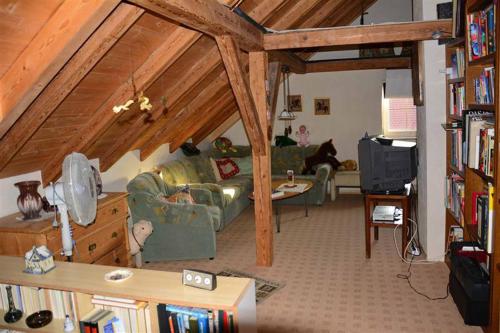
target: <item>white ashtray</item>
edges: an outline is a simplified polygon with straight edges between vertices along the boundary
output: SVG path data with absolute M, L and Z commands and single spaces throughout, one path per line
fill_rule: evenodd
M 133 272 L 129 270 L 123 269 L 118 269 L 105 274 L 104 279 L 109 282 L 121 282 L 126 280 L 132 276 Z

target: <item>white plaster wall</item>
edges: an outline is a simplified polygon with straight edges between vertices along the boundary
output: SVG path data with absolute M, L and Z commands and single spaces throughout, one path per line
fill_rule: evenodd
M 367 71 L 359 71 L 332 73 L 314 73 L 302 75 L 294 75 L 290 77 L 291 94 L 302 94 L 303 112 L 296 112 L 297 118 L 292 124 L 294 133 L 302 123 L 310 130 L 310 143 L 319 144 L 332 138 L 338 152 L 337 157 L 342 160 L 347 159 L 357 160 L 357 143 L 367 130 L 371 134 L 380 134 L 382 130 L 381 105 L 382 85 L 385 79 L 385 70 L 371 70 Z M 227 131 L 224 135 L 231 139 L 233 143 L 247 145 L 248 141 L 240 120 L 236 125 Z M 331 115 L 314 116 L 313 101 L 315 97 L 330 97 Z M 276 120 L 274 126 L 274 134 L 282 135 L 284 130 L 284 121 Z M 283 109 L 283 98 L 280 91 L 277 106 L 277 115 Z
M 355 71 L 331 73 L 314 73 L 303 75 L 290 75 L 290 82 L 291 94 L 302 94 L 303 112 L 297 114 L 297 118 L 292 125 L 295 132 L 300 124 L 305 124 L 311 133 L 310 142 L 315 143 L 321 143 L 332 137 L 337 148 L 339 159 L 357 159 L 357 143 L 361 136 L 367 131 L 371 134 L 382 134 L 381 105 L 381 94 L 382 84 L 385 80 L 385 70 L 370 70 L 368 71 Z M 373 6 L 368 9 L 368 13 L 365 17 L 365 24 L 389 22 L 411 21 L 411 0 L 378 0 Z M 232 139 L 234 144 L 248 145 L 248 141 L 242 123 L 239 121 L 223 135 Z M 314 97 L 329 97 L 331 104 L 331 116 L 315 116 L 313 110 L 313 101 Z M 312 60 L 317 60 L 352 57 L 358 57 L 358 50 L 345 51 L 323 52 L 315 54 Z M 284 127 L 284 122 L 276 120 L 273 135 L 282 135 Z M 283 106 L 282 92 L 280 87 L 277 106 L 277 115 L 282 110 Z M 359 25 L 359 17 L 353 24 Z
M 422 70 L 424 102 L 424 106 L 417 109 L 417 143 L 419 148 L 418 201 L 418 219 L 420 234 L 420 239 L 428 258 L 434 260 L 443 260 L 444 247 L 445 219 L 444 197 L 445 193 L 444 189 L 446 145 L 445 133 L 439 125 L 445 121 L 446 94 L 445 89 L 445 51 L 444 46 L 438 45 L 436 41 L 427 41 L 422 43 Z M 444 0 L 416 0 L 415 5 L 415 17 L 419 20 L 432 20 L 437 19 L 436 10 L 436 5 Z

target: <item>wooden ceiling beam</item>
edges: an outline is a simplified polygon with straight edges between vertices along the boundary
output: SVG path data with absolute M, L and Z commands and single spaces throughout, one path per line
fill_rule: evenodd
M 206 139 L 211 142 L 220 136 L 233 126 L 240 118 L 238 110 L 236 104 L 234 109 L 227 112 L 221 113 L 215 116 L 211 123 L 201 129 L 192 136 L 193 144 L 197 145 Z
M 268 98 L 269 102 L 270 116 L 270 124 L 271 128 L 268 131 L 268 136 L 272 136 L 273 129 L 277 106 L 277 102 L 280 84 L 281 66 L 280 62 L 270 62 L 268 67 L 268 86 L 269 84 L 268 91 L 269 96 Z
M 211 80 L 210 85 L 188 103 L 179 103 L 176 110 L 172 110 L 167 117 L 168 121 L 164 123 L 163 127 L 156 132 L 154 137 L 141 149 L 141 160 L 147 159 L 161 144 L 172 142 L 178 135 L 182 135 L 182 133 L 194 123 L 199 121 L 201 111 L 216 103 L 217 99 L 227 93 L 231 94 L 225 72 L 222 69 L 217 78 Z M 207 73 L 207 79 L 210 79 L 212 73 Z
M 382 58 L 368 58 L 346 59 L 311 61 L 306 62 L 306 73 L 323 72 L 347 71 L 356 70 L 385 69 L 407 69 L 411 68 L 411 57 L 384 57 Z
M 306 73 L 306 64 L 303 60 L 293 53 L 284 51 L 271 51 L 267 53 L 269 54 L 270 61 L 278 61 L 283 65 L 287 65 L 291 72 L 298 74 L 302 74 Z
M 0 144 L 0 171 L 4 168 L 15 155 L 78 84 L 113 46 L 120 38 L 137 20 L 145 10 L 122 2 L 109 17 L 84 44 L 55 77 L 17 121 L 13 127 L 6 134 Z
M 256 27 L 238 15 L 233 12 L 227 7 L 214 0 L 130 0 L 131 2 L 154 12 L 159 15 L 167 18 L 214 37 L 225 35 L 230 35 L 238 41 L 241 48 L 247 51 L 254 50 L 262 50 L 262 45 L 263 33 Z
M 169 124 L 172 120 L 175 113 L 170 112 L 165 116 L 161 117 L 158 121 L 151 125 L 131 147 L 133 149 L 141 149 L 140 157 L 143 161 L 158 148 L 162 144 L 166 142 L 164 134 L 166 128 L 169 128 Z M 174 92 L 181 91 L 187 94 L 196 89 L 198 82 L 202 81 L 204 77 L 210 75 L 210 71 L 216 70 L 221 61 L 217 47 L 215 45 L 211 50 L 207 50 L 206 56 L 200 60 L 201 67 L 197 65 L 194 71 L 190 70 L 189 75 L 184 78 L 179 79 L 179 86 L 172 90 Z M 280 8 L 283 4 L 280 0 L 267 0 L 259 3 L 259 5 L 248 13 L 253 19 L 259 22 L 268 18 L 271 10 Z M 178 96 L 169 96 L 168 100 L 177 101 Z M 216 56 L 211 52 L 217 52 Z
M 0 80 L 0 138 L 2 138 L 38 95 L 54 77 L 57 73 L 97 28 L 115 8 L 121 2 L 118 0 L 76 0 L 63 2 L 7 71 Z
M 259 266 L 271 266 L 273 261 L 273 237 L 274 233 L 272 219 L 272 201 L 271 196 L 272 192 L 271 179 L 271 138 L 267 137 L 263 139 L 263 145 L 258 152 L 255 148 L 262 142 L 252 142 L 253 138 L 250 137 L 252 148 L 253 184 L 254 184 L 254 206 L 256 234 L 256 264 Z M 271 127 L 269 114 L 266 83 L 268 80 L 268 57 L 266 52 L 249 52 L 249 82 L 252 99 L 257 110 L 257 124 L 251 124 L 244 122 L 247 132 L 251 132 L 249 125 L 253 127 L 258 127 L 265 131 Z
M 189 102 L 194 91 L 204 80 L 212 75 L 214 71 L 219 70 L 220 66 L 220 56 L 216 47 L 212 49 L 193 66 L 179 79 L 177 84 L 171 89 L 172 93 L 167 98 L 167 114 L 159 118 L 157 121 L 146 127 L 140 137 L 129 147 L 138 148 L 141 150 L 140 157 L 142 162 L 162 144 L 165 143 L 163 132 L 174 119 L 178 112 L 184 108 Z M 218 74 L 224 72 L 221 68 Z
M 299 1 L 278 19 L 273 25 L 273 29 L 279 30 L 288 29 L 295 26 L 298 20 L 305 16 L 314 8 L 324 0 L 310 0 L 306 1 Z
M 261 154 L 261 147 L 264 147 L 265 142 L 264 132 L 266 129 L 261 129 L 257 110 L 250 89 L 249 83 L 239 55 L 239 49 L 235 40 L 230 36 L 221 36 L 216 38 L 217 43 L 229 80 L 232 89 L 239 108 L 241 117 L 244 124 L 247 135 L 252 145 L 253 152 L 257 154 Z
M 342 45 L 352 45 L 393 42 L 412 41 L 431 40 L 434 32 L 439 31 L 446 34 L 451 33 L 452 25 L 451 20 L 448 19 L 444 20 L 395 23 L 388 23 L 372 25 L 307 29 L 281 32 L 264 35 L 264 48 L 267 50 L 273 50 L 301 48 L 309 48 Z
M 100 170 L 105 171 L 117 161 L 140 136 L 147 124 L 157 121 L 164 113 L 164 106 L 160 103 L 155 103 L 151 112 L 144 113 L 139 117 L 136 118 L 134 122 L 127 127 L 128 135 L 121 140 L 116 140 L 115 143 L 108 148 L 104 155 L 100 156 Z M 166 63 L 164 71 L 166 70 L 190 48 L 202 35 L 201 33 L 179 27 L 173 33 L 169 35 L 168 39 L 170 43 L 170 47 L 165 50 L 164 56 L 169 59 Z
M 118 117 L 112 110 L 113 106 L 119 105 L 132 98 L 137 91 L 144 91 L 156 80 L 171 62 L 172 58 L 172 43 L 177 34 L 170 34 L 165 40 L 147 59 L 143 64 L 136 69 L 130 78 L 119 86 L 115 91 L 94 113 L 84 126 L 61 148 L 56 156 L 53 156 L 42 168 L 42 178 L 45 184 L 56 179 L 60 175 L 61 171 L 60 167 L 65 156 L 72 151 L 78 151 L 83 152 L 89 148 L 97 139 L 102 134 L 111 126 Z M 184 28 L 179 27 L 178 29 L 183 29 L 185 33 L 198 34 L 195 32 L 191 32 Z M 133 90 L 135 85 L 136 91 Z
M 212 121 L 215 116 L 220 113 L 225 113 L 225 110 L 229 109 L 233 109 L 234 103 L 234 99 L 231 91 L 227 89 L 227 93 L 225 93 L 217 103 L 212 105 L 207 109 L 202 112 L 199 111 L 190 113 L 194 116 L 190 116 L 191 123 L 186 127 L 177 135 L 171 141 L 169 146 L 170 152 L 174 152 L 176 150 L 184 143 L 189 139 L 198 131 Z M 194 122 L 192 118 L 196 118 Z

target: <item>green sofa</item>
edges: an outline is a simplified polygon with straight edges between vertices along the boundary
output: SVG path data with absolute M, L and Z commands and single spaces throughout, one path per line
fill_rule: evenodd
M 215 257 L 215 232 L 222 230 L 238 216 L 250 203 L 248 196 L 253 190 L 252 174 L 239 175 L 217 182 L 209 158 L 236 157 L 249 157 L 252 149 L 248 146 L 236 146 L 236 152 L 221 153 L 215 150 L 204 152 L 199 156 L 185 157 L 167 163 L 160 167 L 161 178 L 154 174 L 144 173 L 137 176 L 128 185 L 129 203 L 134 223 L 142 219 L 152 221 L 155 231 L 146 241 L 142 259 L 146 261 L 210 258 Z M 297 179 L 311 179 L 315 184 L 307 194 L 309 204 L 321 205 L 325 201 L 327 184 L 331 170 L 330 166 L 326 164 L 318 167 L 315 175 L 301 176 L 304 158 L 311 155 L 317 150 L 318 146 L 301 147 L 291 146 L 289 147 L 272 147 L 271 165 L 273 178 L 286 177 L 287 170 L 293 169 Z M 175 193 L 178 186 L 189 184 L 196 204 L 175 204 L 156 200 L 159 195 L 167 196 Z M 304 204 L 304 197 L 300 196 L 279 202 L 281 204 Z M 206 245 L 206 252 L 202 249 Z

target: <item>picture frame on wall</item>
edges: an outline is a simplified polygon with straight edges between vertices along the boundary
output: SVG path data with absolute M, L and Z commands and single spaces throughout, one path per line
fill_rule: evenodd
M 314 114 L 317 115 L 330 115 L 330 98 L 314 98 Z
M 288 98 L 288 104 L 291 112 L 302 112 L 302 96 L 300 95 L 289 95 Z

